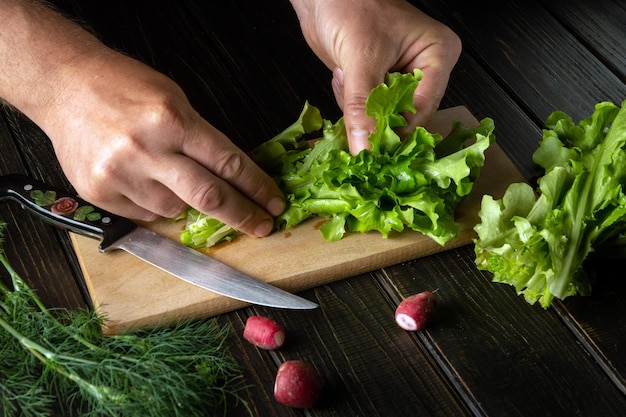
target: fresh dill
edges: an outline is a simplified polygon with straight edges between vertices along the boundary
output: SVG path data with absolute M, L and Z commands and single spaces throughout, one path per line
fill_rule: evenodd
M 13 289 L 0 283 L 0 407 L 4 416 L 44 417 L 52 415 L 53 408 L 62 415 L 150 417 L 226 415 L 227 406 L 243 401 L 238 394 L 243 387 L 241 374 L 225 343 L 228 329 L 219 325 L 216 319 L 186 321 L 170 326 L 131 331 L 118 335 L 104 335 L 101 330 L 104 318 L 93 310 L 47 309 L 35 293 L 11 267 L 2 249 L 5 223 L 0 222 L 0 261 L 9 274 Z

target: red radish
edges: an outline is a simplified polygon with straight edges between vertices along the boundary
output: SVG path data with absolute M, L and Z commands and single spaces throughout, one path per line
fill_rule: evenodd
M 315 367 L 305 362 L 296 360 L 291 360 L 281 364 L 277 372 L 274 388 L 274 397 L 280 403 L 286 406 L 296 408 L 309 408 L 313 407 L 320 395 L 324 384 L 322 377 Z
M 397 324 L 403 329 L 409 331 L 418 331 L 428 324 L 434 312 L 437 302 L 437 298 L 434 293 L 427 291 L 412 295 L 404 299 L 398 306 L 395 313 L 395 319 Z
M 268 350 L 272 350 L 280 348 L 283 344 L 285 340 L 285 332 L 282 326 L 272 319 L 262 316 L 252 316 L 247 319 L 243 334 L 243 338 L 260 348 Z

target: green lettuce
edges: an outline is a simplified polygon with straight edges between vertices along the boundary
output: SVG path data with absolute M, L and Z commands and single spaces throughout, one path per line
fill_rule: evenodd
M 500 201 L 484 195 L 479 215 L 481 222 L 474 227 L 477 234 L 475 241 L 476 264 L 480 269 L 490 271 L 494 281 L 512 285 L 531 305 L 538 301 L 543 308 L 549 307 L 554 298 L 563 299 L 574 294 L 587 295 L 591 293 L 591 280 L 583 266 L 585 259 L 594 251 L 600 251 L 609 245 L 622 244 L 626 225 L 626 196 L 624 192 L 626 181 L 626 100 L 620 107 L 610 102 L 598 103 L 592 115 L 576 124 L 567 114 L 556 110 L 547 118 L 542 140 L 533 157 L 534 162 L 544 169 L 545 173 L 539 180 L 536 192 L 526 183 L 511 184 Z
M 440 134 L 432 133 L 420 127 L 403 139 L 393 130 L 408 123 L 401 113 L 414 112 L 413 95 L 422 76 L 421 70 L 411 74 L 389 73 L 384 82 L 372 90 L 366 102 L 366 114 L 376 120 L 376 131 L 368 137 L 372 147 L 354 156 L 350 154 L 343 118 L 334 123 L 323 119 L 318 109 L 307 102 L 297 121 L 278 135 L 251 152 L 252 159 L 275 180 L 287 198 L 287 209 L 274 219 L 276 229 L 291 228 L 314 215 L 328 220 L 319 228 L 326 241 L 338 241 L 348 232 L 362 232 L 377 231 L 384 237 L 407 228 L 423 233 L 442 245 L 457 235 L 459 227 L 454 218 L 454 212 L 461 199 L 469 194 L 484 162 L 484 152 L 495 139 L 493 120 L 486 118 L 475 128 L 470 129 L 458 123 L 453 124 L 452 132 L 445 141 Z M 196 247 L 207 247 L 210 241 L 196 235 L 209 235 L 200 224 L 207 217 L 190 208 L 186 229 L 181 236 L 183 243 Z M 319 139 L 313 141 L 304 140 L 316 132 Z

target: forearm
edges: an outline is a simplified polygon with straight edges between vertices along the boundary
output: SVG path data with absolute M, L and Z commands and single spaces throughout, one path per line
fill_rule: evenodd
M 43 4 L 35 0 L 0 0 L 0 67 L 0 97 L 24 113 L 36 122 L 40 122 L 46 117 L 46 113 L 62 90 L 71 83 L 73 69 L 91 54 L 106 49 L 95 37 Z

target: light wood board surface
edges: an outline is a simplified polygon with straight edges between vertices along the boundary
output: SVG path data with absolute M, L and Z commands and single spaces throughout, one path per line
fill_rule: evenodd
M 348 234 L 338 242 L 326 242 L 318 231 L 321 219 L 311 219 L 290 230 L 278 231 L 265 238 L 241 236 L 232 242 L 215 246 L 209 255 L 252 276 L 292 292 L 296 292 L 471 243 L 474 236 L 473 228 L 477 222 L 482 196 L 488 194 L 499 199 L 510 183 L 524 181 L 522 176 L 497 144 L 492 144 L 487 151 L 485 164 L 471 194 L 457 208 L 457 219 L 461 226 L 458 236 L 443 247 L 424 235 L 408 230 L 385 239 L 377 232 Z M 71 234 L 72 239 L 93 303 L 107 317 L 106 333 L 116 333 L 132 327 L 149 326 L 180 319 L 209 317 L 244 307 L 245 303 L 218 295 L 182 281 L 122 251 L 115 251 L 105 254 L 98 252 L 98 241 L 87 237 Z M 459 121 L 470 127 L 479 123 L 464 106 L 439 111 L 426 128 L 432 132 L 438 132 L 445 136 L 450 131 L 453 121 Z M 172 239 L 177 240 L 183 224 L 165 220 L 142 225 Z

